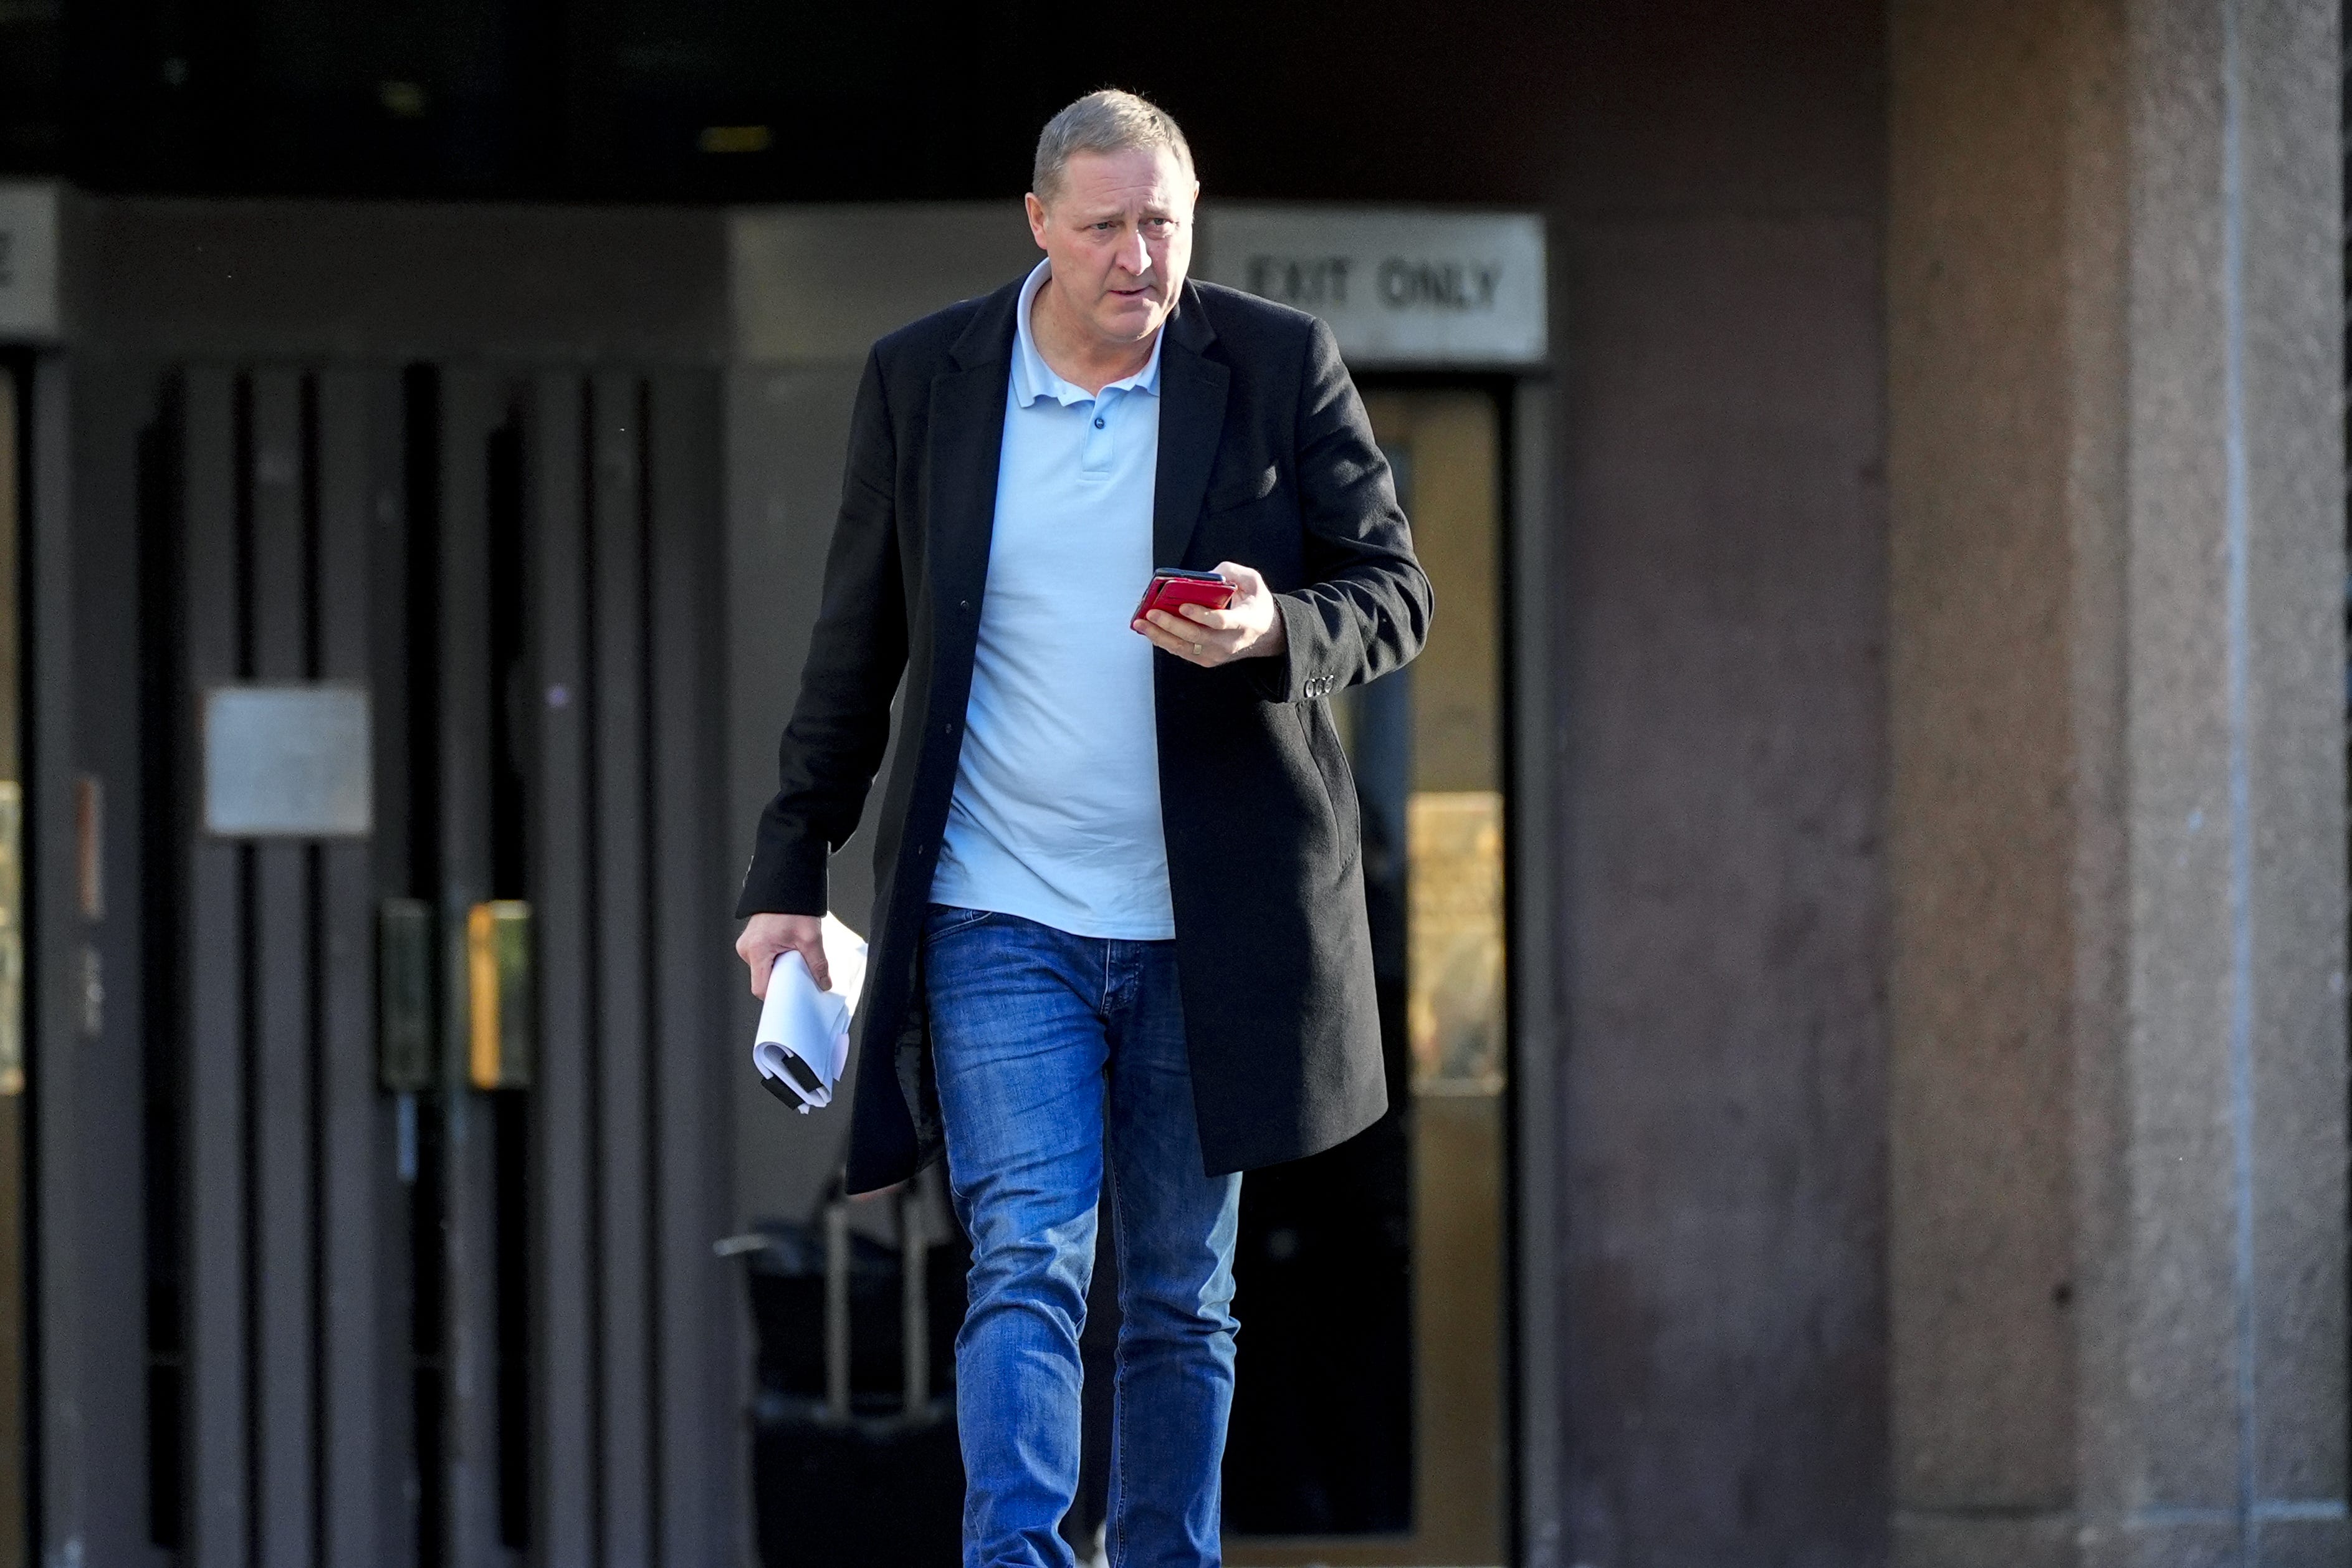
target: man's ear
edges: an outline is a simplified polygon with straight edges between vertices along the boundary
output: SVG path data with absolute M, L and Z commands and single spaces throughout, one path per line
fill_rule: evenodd
M 1047 210 L 1044 202 L 1033 192 L 1024 195 L 1024 209 L 1034 239 L 1041 249 L 1045 248 L 1044 234 L 1047 216 Z

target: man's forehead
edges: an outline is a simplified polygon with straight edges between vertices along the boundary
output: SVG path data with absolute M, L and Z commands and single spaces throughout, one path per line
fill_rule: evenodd
M 1076 195 L 1058 204 L 1066 215 L 1087 220 L 1121 216 L 1131 212 L 1149 214 L 1166 214 L 1177 212 L 1182 205 L 1176 193 L 1161 189 L 1126 192 L 1110 198 L 1092 198 Z
M 1192 181 L 1175 156 L 1164 149 L 1153 149 L 1150 155 L 1138 153 L 1107 154 L 1084 153 L 1072 156 L 1064 176 L 1063 199 L 1070 206 L 1115 213 L 1135 206 L 1171 208 L 1183 203 Z

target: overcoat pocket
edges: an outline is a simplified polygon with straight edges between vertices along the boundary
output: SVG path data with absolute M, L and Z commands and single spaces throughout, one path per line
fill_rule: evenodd
M 1308 700 L 1296 705 L 1310 752 L 1324 787 L 1343 850 L 1353 850 L 1360 833 L 1360 814 L 1351 773 L 1344 749 L 1324 702 Z
M 1209 497 L 1206 508 L 1213 512 L 1228 510 L 1257 501 L 1273 493 L 1280 480 L 1276 465 L 1269 464 L 1262 470 L 1238 482 L 1223 487 Z

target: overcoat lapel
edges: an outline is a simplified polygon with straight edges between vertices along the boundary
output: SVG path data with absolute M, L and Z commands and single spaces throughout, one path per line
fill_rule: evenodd
M 1153 565 L 1181 566 L 1199 517 L 1223 423 L 1230 374 L 1227 366 L 1203 354 L 1215 336 L 1197 290 L 1188 281 L 1181 307 L 1167 325 L 1161 361 L 1160 424 L 1154 499 Z
M 936 650 L 968 668 L 990 556 L 1010 369 L 1013 310 L 1021 285 L 1017 282 L 993 295 L 953 347 L 956 367 L 933 379 L 929 412 L 929 552 Z

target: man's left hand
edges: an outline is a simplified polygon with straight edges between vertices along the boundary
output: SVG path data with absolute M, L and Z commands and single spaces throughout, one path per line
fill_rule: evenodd
M 1181 605 L 1181 615 L 1156 609 L 1130 625 L 1158 647 L 1202 668 L 1213 668 L 1235 659 L 1277 656 L 1286 649 L 1284 627 L 1272 592 L 1255 569 L 1230 562 L 1220 562 L 1214 570 L 1237 589 L 1232 604 L 1223 610 L 1194 605 Z

